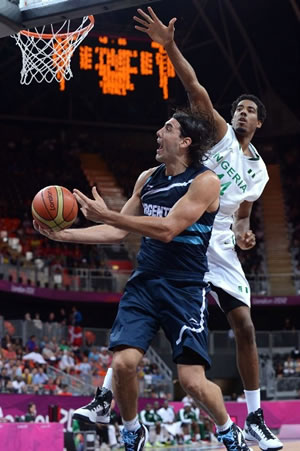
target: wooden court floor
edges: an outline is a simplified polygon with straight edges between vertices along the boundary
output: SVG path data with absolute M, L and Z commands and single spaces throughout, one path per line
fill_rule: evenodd
M 300 440 L 296 440 L 298 441 L 283 441 L 284 446 L 283 447 L 282 451 L 300 451 Z M 254 450 L 252 451 L 260 451 L 260 448 L 257 446 L 252 446 L 250 447 Z

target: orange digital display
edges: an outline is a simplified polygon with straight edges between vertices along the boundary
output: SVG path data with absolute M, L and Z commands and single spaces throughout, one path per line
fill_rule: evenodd
M 159 87 L 161 90 L 163 99 L 168 99 L 169 95 L 169 78 L 175 78 L 175 70 L 164 49 L 160 44 L 153 42 L 149 46 L 149 50 L 144 50 L 127 48 L 128 43 L 126 38 L 111 38 L 107 36 L 99 36 L 97 45 L 79 45 L 79 69 L 83 71 L 95 71 L 99 77 L 98 86 L 103 94 L 125 96 L 130 92 L 135 90 L 135 77 L 152 76 L 157 72 L 159 81 Z M 61 83 L 60 90 L 65 90 L 65 85 Z

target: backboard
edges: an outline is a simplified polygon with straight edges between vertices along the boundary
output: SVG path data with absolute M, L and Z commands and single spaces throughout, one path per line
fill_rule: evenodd
M 69 19 L 74 19 L 89 15 L 100 14 L 107 12 L 134 7 L 139 7 L 144 5 L 148 5 L 161 0 L 0 0 L 0 38 L 16 33 L 23 29 L 29 29 L 33 27 L 55 23 Z

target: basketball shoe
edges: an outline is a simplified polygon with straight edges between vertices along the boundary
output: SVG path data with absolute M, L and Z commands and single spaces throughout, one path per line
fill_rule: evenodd
M 126 430 L 125 427 L 121 432 L 122 437 L 125 447 L 125 451 L 141 451 L 148 440 L 148 430 L 142 423 L 140 427 L 136 432 Z
M 228 451 L 252 451 L 252 449 L 248 447 L 244 439 L 243 433 L 241 429 L 234 423 L 230 427 L 227 431 L 221 432 L 220 431 L 217 435 L 218 441 L 224 444 L 224 445 Z
M 112 391 L 105 388 L 98 387 L 95 396 L 91 402 L 85 406 L 79 408 L 74 411 L 73 415 L 73 419 L 74 419 L 93 424 L 98 423 L 108 424 L 110 421 L 110 409 L 112 398 Z
M 253 412 L 247 416 L 244 429 L 244 435 L 245 439 L 258 442 L 260 449 L 264 451 L 275 451 L 279 450 L 283 448 L 283 444 L 279 440 L 270 430 L 265 424 L 264 419 L 263 410 L 260 408 Z

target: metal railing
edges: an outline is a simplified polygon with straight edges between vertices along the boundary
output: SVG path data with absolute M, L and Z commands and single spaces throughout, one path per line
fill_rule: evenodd
M 68 267 L 62 268 L 58 273 L 57 268 L 46 266 L 40 269 L 32 263 L 27 267 L 2 263 L 0 266 L 0 279 L 24 284 L 62 290 L 78 291 L 105 292 L 114 292 L 121 293 L 131 273 L 131 270 L 110 269 L 103 274 L 95 268 L 70 268 Z M 270 281 L 273 277 L 273 274 L 257 273 L 245 274 L 250 284 L 252 295 L 270 295 L 271 288 Z M 290 277 L 295 289 L 296 293 L 300 292 L 300 276 L 292 273 L 286 274 L 277 274 L 275 278 L 286 277 Z

